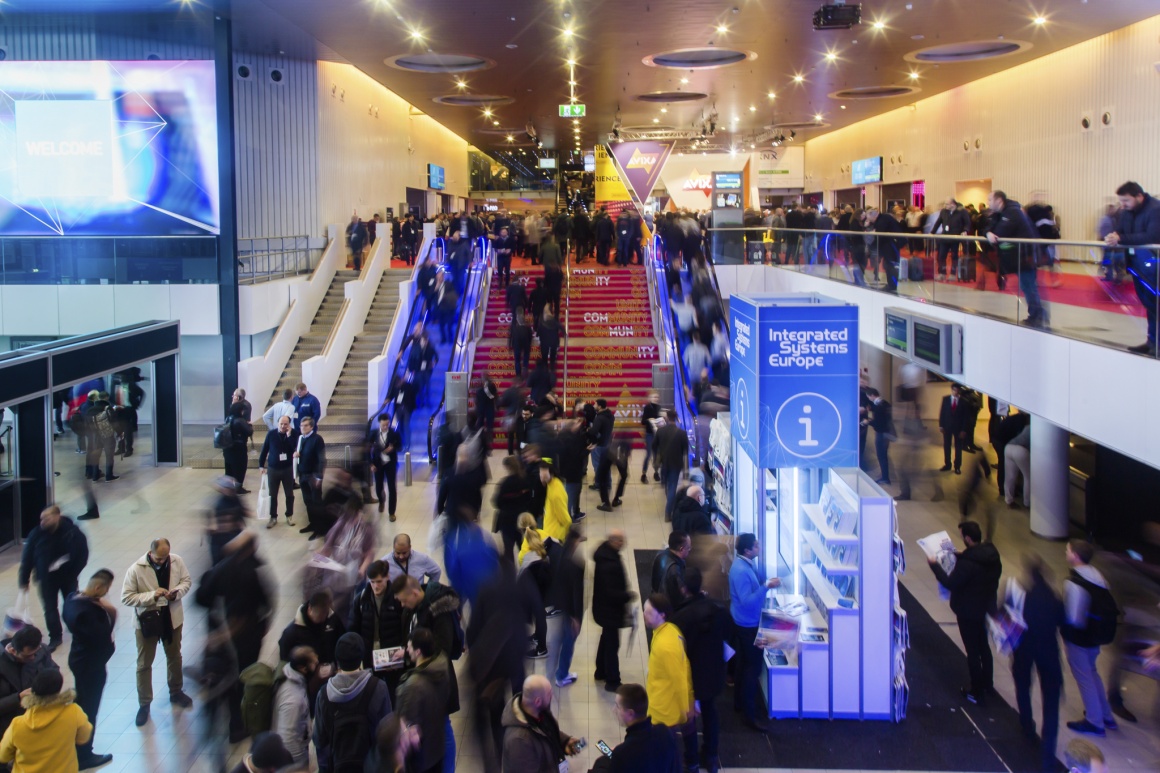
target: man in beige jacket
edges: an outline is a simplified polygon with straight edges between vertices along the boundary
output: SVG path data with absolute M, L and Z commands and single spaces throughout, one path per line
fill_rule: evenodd
M 137 648 L 137 690 L 140 707 L 135 721 L 138 728 L 148 723 L 150 706 L 153 696 L 152 667 L 159 641 L 164 648 L 171 704 L 184 708 L 192 707 L 192 699 L 183 692 L 181 641 L 183 621 L 182 599 L 191 589 L 191 577 L 183 560 L 170 552 L 170 542 L 162 537 L 151 542 L 150 550 L 133 564 L 126 572 L 122 592 L 122 603 L 134 609 L 134 625 Z

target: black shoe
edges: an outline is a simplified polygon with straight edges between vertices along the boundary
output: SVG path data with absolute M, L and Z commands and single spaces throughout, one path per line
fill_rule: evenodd
M 1104 728 L 1099 727 L 1090 722 L 1085 719 L 1066 723 L 1068 729 L 1078 733 L 1092 735 L 1103 738 L 1106 734 Z
M 900 495 L 894 498 L 896 502 L 899 501 L 910 501 L 911 497 L 908 493 L 907 495 Z
M 78 770 L 85 770 L 100 767 L 113 761 L 113 754 L 108 754 L 100 755 L 92 754 L 78 761 Z
M 890 485 L 891 481 L 889 479 L 881 478 L 875 481 L 876 484 L 881 485 Z
M 614 507 L 618 507 L 622 505 L 623 503 L 621 499 L 617 498 L 612 501 L 612 506 Z
M 1113 714 L 1130 723 L 1137 723 L 1138 721 L 1137 717 L 1131 711 L 1126 708 L 1122 702 L 1111 702 Z
M 308 541 L 313 541 L 321 537 L 323 535 L 321 535 L 316 532 L 314 533 L 313 533 L 308 537 Z
M 122 476 L 112 475 L 107 475 L 106 477 L 106 481 L 109 482 L 116 480 L 117 480 Z M 247 493 L 249 492 L 244 492 Z
M 243 488 L 239 488 L 238 491 L 239 494 L 247 494 L 252 493 L 250 490 Z
M 599 487 L 595 484 L 591 484 L 587 487 L 591 490 L 597 490 L 598 488 Z
M 604 512 L 612 512 L 613 508 L 610 504 L 606 503 L 601 503 L 603 504 L 598 505 L 597 509 Z
M 138 727 L 143 727 L 149 720 L 149 714 L 150 712 L 149 705 L 141 705 L 135 718 L 135 725 Z
M 619 682 L 606 682 L 604 686 L 604 690 L 608 692 L 616 692 L 622 684 Z
M 186 693 L 178 691 L 180 692 L 171 694 L 170 699 L 171 704 L 187 709 L 193 707 L 193 700 Z
M 1157 351 L 1156 343 L 1149 341 L 1139 345 L 1129 347 L 1126 349 L 1130 352 L 1144 354 L 1151 356 L 1155 355 Z
M 542 647 L 537 647 L 533 645 L 526 653 L 526 658 L 533 659 L 543 659 L 547 657 L 547 651 L 546 646 Z
M 940 472 L 946 472 L 951 471 L 952 467 L 948 464 L 949 465 L 945 465 L 937 470 Z
M 643 473 L 641 475 L 641 482 L 646 484 L 648 483 L 648 479 L 647 474 Z
M 299 533 L 309 533 L 313 531 L 313 527 L 308 524 L 307 526 L 299 530 Z
M 770 733 L 770 727 L 768 721 L 760 717 L 753 719 L 747 719 L 743 720 L 743 724 L 751 729 L 761 733 Z
M 98 513 L 87 512 L 77 517 L 77 520 L 88 520 L 99 519 L 100 515 Z
M 653 480 L 659 482 L 661 478 L 660 479 L 660 475 L 658 471 L 654 471 L 653 476 Z

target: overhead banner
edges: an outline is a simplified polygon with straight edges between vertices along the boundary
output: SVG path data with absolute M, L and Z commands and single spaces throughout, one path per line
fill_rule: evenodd
M 638 208 L 643 209 L 644 202 L 649 198 L 673 149 L 674 142 L 636 141 L 618 143 L 610 147 L 610 151 L 620 173 L 621 178 L 626 184 Z
M 624 210 L 632 206 L 631 197 L 618 172 L 612 158 L 605 145 L 596 145 L 595 150 L 595 195 L 597 208 L 603 207 L 614 217 Z
M 858 307 L 809 294 L 785 296 L 730 296 L 731 367 L 731 429 L 740 446 L 756 465 L 767 468 L 809 468 L 857 466 L 858 462 L 859 409 L 858 396 Z

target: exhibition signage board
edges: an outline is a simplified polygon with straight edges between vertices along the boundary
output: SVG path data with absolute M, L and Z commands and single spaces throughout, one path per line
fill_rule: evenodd
M 761 468 L 822 468 L 858 465 L 858 307 L 813 294 L 730 296 L 731 369 L 731 430 L 744 452 Z
M 616 143 L 610 146 L 610 153 L 617 166 L 621 178 L 626 184 L 637 206 L 642 209 L 658 181 L 674 145 L 672 142 L 636 141 Z
M 603 145 L 596 145 L 594 154 L 595 170 L 595 203 L 597 207 L 604 207 L 612 217 L 616 217 L 622 211 L 632 206 L 631 197 L 613 161 L 612 156 L 607 146 Z

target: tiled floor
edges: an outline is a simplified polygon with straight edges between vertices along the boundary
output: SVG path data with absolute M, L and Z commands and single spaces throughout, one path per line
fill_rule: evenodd
M 185 559 L 195 580 L 208 568 L 208 549 L 201 538 L 213 472 L 186 468 L 148 467 L 149 438 L 139 442 L 138 456 L 117 465 L 121 480 L 96 485 L 103 518 L 82 525 L 90 539 L 91 555 L 86 574 L 103 565 L 115 571 L 118 590 L 126 568 L 146 550 L 152 537 L 166 536 Z M 107 771 L 216 772 L 198 729 L 196 711 L 173 711 L 165 702 L 164 661 L 160 653 L 153 673 L 157 696 L 150 724 L 138 730 L 132 722 L 137 706 L 134 683 L 135 649 L 129 612 L 123 611 L 116 626 L 118 650 L 112 662 L 97 729 L 96 750 L 116 755 Z M 598 632 L 589 617 L 584 621 L 572 669 L 581 676 L 576 685 L 556 690 L 556 712 L 564 731 L 589 738 L 590 747 L 571 763 L 574 771 L 588 770 L 595 756 L 595 741 L 602 739 L 614 747 L 624 736 L 612 712 L 612 697 L 590 679 Z M 597 511 L 595 492 L 583 489 L 589 554 L 613 525 L 625 529 L 629 543 L 624 555 L 631 584 L 637 584 L 630 557 L 632 548 L 661 547 L 667 531 L 661 518 L 662 496 L 659 485 L 634 482 L 627 489 L 624 506 L 612 515 Z M 952 618 L 913 540 L 939 529 L 952 529 L 958 519 L 952 503 L 936 505 L 917 501 L 900 504 L 899 529 L 907 543 L 909 571 L 903 582 L 940 623 L 951 625 Z M 1100 741 L 1114 770 L 1157 770 L 1160 753 L 1156 684 L 1133 678 L 1128 684 L 1130 703 L 1140 711 L 1142 721 Z M 260 530 L 261 549 L 283 588 L 273 630 L 266 638 L 263 655 L 272 663 L 280 628 L 292 618 L 297 602 L 297 570 L 311 549 L 303 536 L 281 524 L 271 531 Z M 418 549 L 425 546 L 435 492 L 422 467 L 416 470 L 414 486 L 400 489 L 399 521 L 379 523 L 383 552 L 396 533 L 410 532 Z M 1042 552 L 1058 569 L 1062 562 L 1062 546 L 1029 537 L 1025 515 L 1003 509 L 996 539 L 1008 573 L 1019 570 L 1017 557 L 1024 551 Z M 73 455 L 71 437 L 56 440 L 59 476 L 57 497 L 66 514 L 75 516 L 85 510 L 79 484 L 81 457 Z M 458 743 L 458 771 L 480 771 L 477 745 L 468 730 L 468 704 L 452 719 Z M 194 665 L 204 640 L 204 614 L 190 602 L 186 607 L 184 646 L 188 665 Z M 0 609 L 12 605 L 19 552 L 11 548 L 0 554 Z M 646 656 L 641 636 L 631 653 L 622 653 L 624 681 L 644 681 Z M 1062 719 L 1078 718 L 1082 710 L 1069 676 Z M 1013 691 L 1007 670 L 997 665 L 998 690 L 1013 704 Z M 55 659 L 66 669 L 68 634 Z M 532 667 L 542 673 L 547 662 L 539 659 Z M 498 471 L 499 456 L 492 456 L 492 469 Z M 765 770 L 777 770 L 773 758 Z M 234 749 L 230 764 L 242 753 Z M 1061 745 L 1071 738 L 1064 730 Z M 591 583 L 591 564 L 585 578 Z M 42 617 L 37 603 L 34 616 Z

